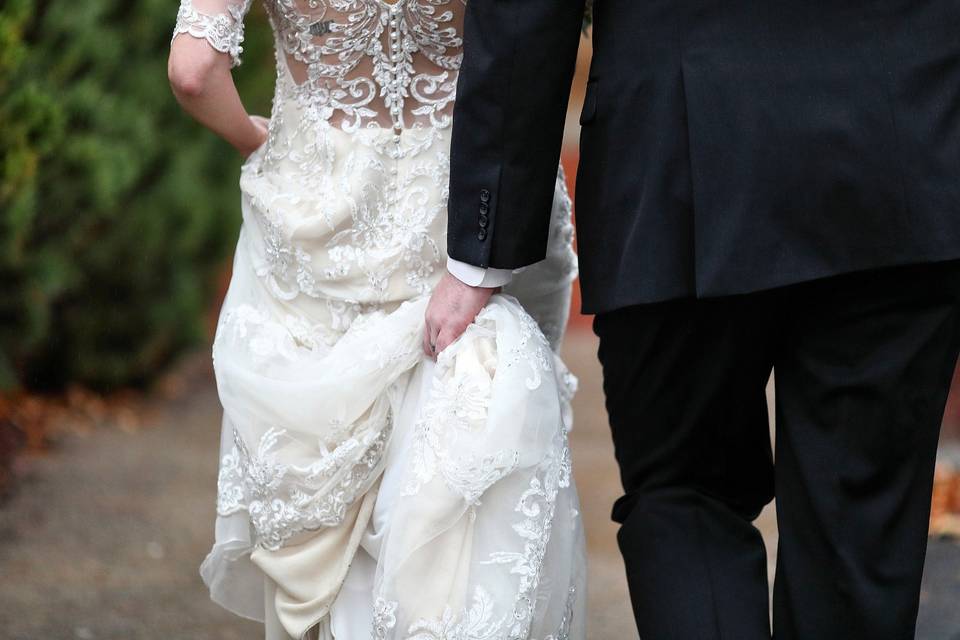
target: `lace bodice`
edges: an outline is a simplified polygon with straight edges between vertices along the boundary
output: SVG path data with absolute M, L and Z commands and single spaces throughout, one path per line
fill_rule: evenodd
M 462 26 L 465 0 L 263 0 L 275 33 L 278 69 L 278 89 L 287 91 L 316 118 L 348 130 L 373 124 L 398 130 L 425 125 L 448 127 L 462 53 Z M 174 36 L 183 33 L 206 39 L 217 50 L 231 54 L 234 65 L 239 65 L 243 39 L 243 20 L 253 0 L 181 0 Z

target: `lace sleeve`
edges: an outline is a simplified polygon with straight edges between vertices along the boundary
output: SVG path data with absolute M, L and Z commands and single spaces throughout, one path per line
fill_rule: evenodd
M 215 50 L 230 54 L 233 67 L 240 65 L 244 34 L 243 19 L 250 7 L 252 0 L 181 0 L 172 40 L 184 33 L 196 38 L 205 39 Z

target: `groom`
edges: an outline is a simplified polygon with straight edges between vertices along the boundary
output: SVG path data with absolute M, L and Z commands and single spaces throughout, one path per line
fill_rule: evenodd
M 780 534 L 772 627 L 777 640 L 901 640 L 914 636 L 939 426 L 960 343 L 960 4 L 957 0 L 596 0 L 593 32 L 594 53 L 583 111 L 577 214 L 584 312 L 595 313 L 606 400 L 625 494 L 613 506 L 637 624 L 642 640 L 769 640 L 766 557 L 761 537 L 751 522 L 775 494 Z M 543 259 L 561 136 L 584 8 L 584 0 L 469 0 L 454 122 L 449 217 L 449 270 L 430 303 L 425 349 L 438 352 L 455 339 L 512 270 Z M 772 369 L 776 380 L 776 466 L 769 445 L 765 386 Z

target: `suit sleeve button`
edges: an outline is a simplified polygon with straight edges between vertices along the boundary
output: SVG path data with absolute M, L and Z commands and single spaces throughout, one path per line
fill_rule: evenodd
M 487 235 L 487 233 L 486 229 L 482 228 L 478 232 L 477 236 L 478 240 L 482 242 L 486 239 Z
M 489 203 L 491 195 L 489 190 L 484 188 L 480 192 L 480 198 L 482 203 Z
M 485 215 L 480 215 L 478 220 L 480 228 L 486 228 L 488 225 L 488 217 Z
M 487 214 L 489 211 L 489 205 L 485 202 L 481 202 L 480 206 L 480 210 L 481 214 Z

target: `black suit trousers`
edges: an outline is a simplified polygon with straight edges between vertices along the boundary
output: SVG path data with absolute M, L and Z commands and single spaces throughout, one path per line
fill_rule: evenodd
M 636 620 L 642 640 L 747 640 L 770 639 L 766 551 L 752 521 L 775 494 L 780 532 L 774 600 L 773 634 L 777 640 L 903 640 L 913 638 L 925 551 L 934 463 L 944 406 L 960 345 L 960 261 L 859 272 L 741 296 L 680 300 L 621 308 L 595 317 L 607 406 L 625 493 L 613 506 Z M 773 370 L 776 390 L 776 456 L 771 449 L 765 386 Z

